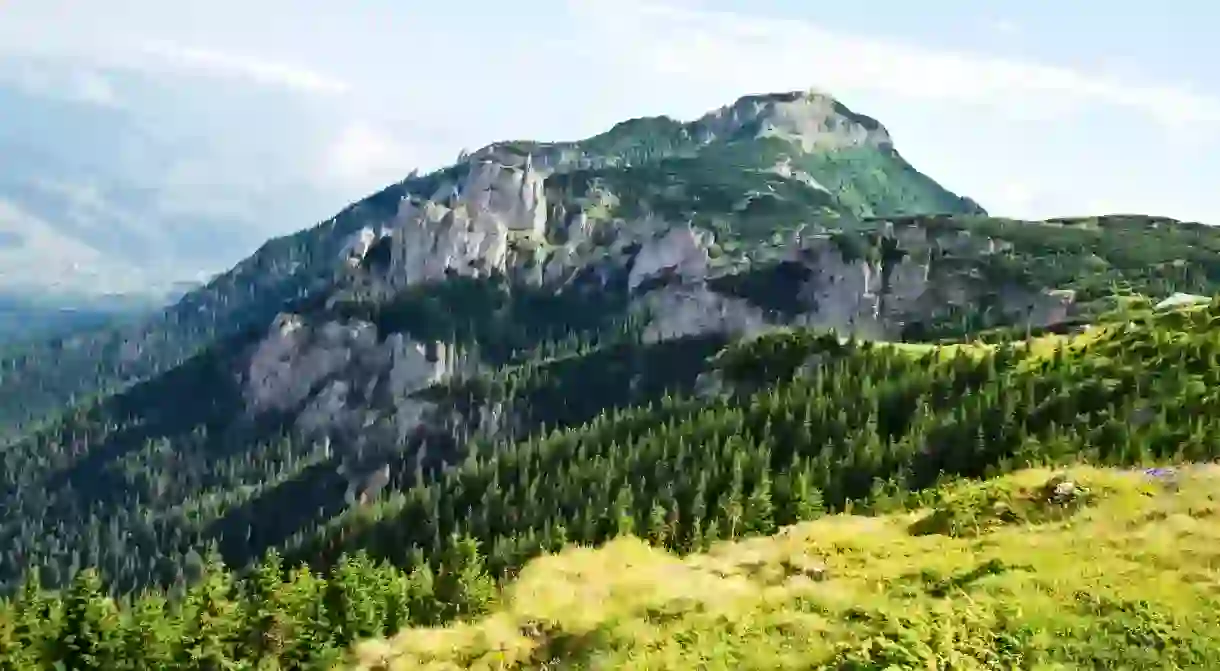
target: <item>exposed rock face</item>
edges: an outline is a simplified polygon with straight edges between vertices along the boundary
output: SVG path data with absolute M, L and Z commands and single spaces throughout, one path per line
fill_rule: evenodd
M 380 340 L 374 325 L 360 321 L 345 323 L 330 320 L 313 327 L 296 315 L 282 314 L 249 357 L 245 379 L 245 396 L 248 410 L 254 414 L 272 411 L 297 412 L 295 426 L 304 436 L 334 438 L 340 442 L 401 441 L 426 422 L 435 406 L 412 398 L 413 394 L 451 375 L 458 365 L 449 348 L 438 342 L 430 348 L 397 333 Z
M 508 230 L 529 233 L 539 237 L 544 233 L 547 219 L 547 202 L 544 189 L 545 175 L 534 169 L 531 158 L 527 157 L 522 167 L 508 166 L 489 160 L 482 160 L 472 165 L 465 184 L 461 188 L 460 204 L 477 213 L 495 218 Z
M 646 342 L 656 342 L 662 340 L 717 332 L 738 335 L 744 335 L 760 332 L 770 325 L 762 310 L 743 299 L 728 297 L 712 291 L 703 285 L 693 286 L 669 286 L 646 294 L 639 305 L 650 315 L 650 321 L 644 335 Z
M 246 377 L 245 394 L 248 407 L 255 412 L 294 410 L 312 394 L 316 385 L 346 368 L 358 357 L 376 348 L 376 333 L 371 324 L 357 323 L 348 326 L 331 321 L 318 328 L 310 327 L 297 315 L 281 314 L 274 322 L 267 337 L 261 341 L 250 358 Z
M 697 231 L 688 225 L 673 228 L 658 238 L 645 243 L 636 255 L 628 279 L 628 289 L 634 291 L 644 281 L 656 276 L 663 271 L 670 271 L 686 282 L 695 282 L 707 277 L 709 259 L 708 250 L 712 240 L 711 232 Z
M 868 146 L 873 147 L 892 147 L 892 141 L 888 131 L 873 119 L 852 113 L 827 94 L 811 91 L 802 93 L 743 98 L 700 119 L 698 125 L 707 129 L 706 139 L 736 135 L 747 129 L 757 129 L 757 137 L 777 137 L 796 142 L 806 151 Z
M 379 238 L 378 234 L 370 227 L 366 226 L 351 237 L 343 252 L 343 261 L 349 267 L 356 267 L 362 262 L 374 244 Z
M 679 274 L 682 284 L 665 286 L 636 300 L 652 319 L 645 335 L 650 341 L 713 332 L 743 335 L 782 325 L 813 327 L 865 339 L 897 339 L 908 322 L 926 320 L 954 307 L 969 310 L 984 302 L 1019 323 L 1041 326 L 1068 320 L 1074 300 L 1072 293 L 1006 284 L 991 284 L 967 272 L 949 267 L 934 271 L 933 257 L 948 247 L 960 251 L 969 244 L 971 255 L 993 253 L 996 247 L 990 240 L 951 235 L 935 239 L 920 227 L 884 231 L 902 253 L 887 259 L 848 256 L 828 235 L 807 236 L 789 255 L 789 262 L 796 262 L 806 269 L 805 280 L 773 290 L 792 292 L 803 309 L 794 314 L 781 315 L 765 310 L 745 299 L 724 295 L 710 289 L 695 272 Z M 674 262 L 675 253 L 664 263 L 649 263 L 643 267 L 650 273 L 660 269 L 682 267 Z M 639 284 L 633 276 L 632 286 Z
M 472 160 L 463 179 L 443 185 L 430 198 L 423 200 L 416 196 L 405 198 L 400 204 L 397 214 L 382 235 L 389 238 L 389 259 L 376 284 L 385 296 L 410 285 L 444 279 L 447 275 L 480 276 L 494 271 L 503 272 L 508 268 L 510 241 L 517 238 L 541 239 L 546 233 L 548 206 L 545 190 L 545 173 L 534 168 L 530 159 L 526 158 L 523 165 L 517 166 L 486 159 Z M 346 251 L 349 265 L 357 265 L 369 251 L 376 237 L 369 228 L 356 234 Z

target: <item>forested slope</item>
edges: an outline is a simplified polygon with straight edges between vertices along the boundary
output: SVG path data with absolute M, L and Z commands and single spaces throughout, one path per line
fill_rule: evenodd
M 589 422 L 472 456 L 453 470 L 339 515 L 316 533 L 299 534 L 284 550 L 289 567 L 304 561 L 320 572 L 284 571 L 276 558 L 237 581 L 213 558 L 191 569 L 199 575 L 168 610 L 154 592 L 131 605 L 109 606 L 95 572 L 78 572 L 63 598 L 45 594 L 28 581 L 0 617 L 0 646 L 12 659 L 75 660 L 76 668 L 118 668 L 156 658 L 151 668 L 213 668 L 186 660 L 191 654 L 223 659 L 274 657 L 289 665 L 330 658 L 357 639 L 480 613 L 493 603 L 496 578 L 511 579 L 528 559 L 573 543 L 596 544 L 628 532 L 680 553 L 703 552 L 722 540 L 773 533 L 784 526 L 840 511 L 875 515 L 912 506 L 942 506 L 909 533 L 970 535 L 994 525 L 1052 520 L 1066 500 L 1016 496 L 1004 485 L 978 491 L 945 480 L 1000 475 L 1032 464 L 1089 462 L 1123 467 L 1207 461 L 1216 457 L 1220 301 L 1189 310 L 1159 311 L 1132 300 L 1119 312 L 1085 333 L 1017 342 L 949 347 L 859 343 L 808 331 L 777 333 L 729 346 L 717 355 L 695 392 L 601 415 Z M 963 614 L 961 637 L 940 641 L 983 668 L 984 653 L 1002 661 L 1056 659 L 1085 667 L 1136 645 L 1125 627 L 1145 627 L 1185 669 L 1216 654 L 1204 645 L 1209 619 L 1184 619 L 1206 594 L 1189 590 L 1173 602 L 1141 602 L 1139 597 L 1100 596 L 1059 647 L 1041 638 L 1054 621 L 1031 630 L 1011 619 L 1014 639 L 975 641 L 1005 611 Z M 903 621 L 925 639 L 920 644 L 863 612 L 835 625 L 844 643 L 815 658 L 840 669 L 852 659 L 914 664 L 932 640 L 920 624 L 943 607 L 921 601 L 909 607 L 933 609 Z M 1098 543 L 1132 544 L 1150 520 L 1181 514 L 1209 525 L 1211 485 L 1191 485 L 1191 497 L 1130 515 L 1143 526 L 1104 527 L 1114 541 L 1056 526 L 1048 543 L 1079 542 L 1080 552 L 1100 552 Z M 912 587 L 924 591 L 939 579 L 949 591 L 968 588 L 967 565 L 939 567 Z M 1197 559 L 1169 553 L 1160 561 L 1186 582 Z M 1108 493 L 1112 477 L 1080 475 L 1081 491 Z M 618 643 L 579 638 L 568 643 L 613 655 Z M 1102 641 L 1093 637 L 1110 611 L 1126 613 Z M 1037 580 L 1046 557 L 1027 557 L 1023 574 Z M 737 630 L 699 623 L 714 637 Z M 884 535 L 898 533 L 892 522 L 878 521 Z M 1109 512 L 1099 507 L 1089 518 L 1101 524 Z M 893 646 L 915 649 L 902 663 Z M 861 637 L 870 630 L 883 636 L 873 644 Z M 536 584 L 546 565 L 523 578 Z M 603 561 L 618 562 L 622 545 Z M 1072 578 L 1088 585 L 1094 572 Z M 566 654 L 560 641 L 547 654 Z

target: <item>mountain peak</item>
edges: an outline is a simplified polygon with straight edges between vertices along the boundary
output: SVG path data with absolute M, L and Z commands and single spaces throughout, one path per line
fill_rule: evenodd
M 579 141 L 545 142 L 522 140 L 495 142 L 473 153 L 469 158 L 520 166 L 527 155 L 532 155 L 538 167 L 556 169 L 571 166 L 616 164 L 628 157 L 638 162 L 641 147 L 647 147 L 650 160 L 676 155 L 688 155 L 709 144 L 770 138 L 782 139 L 807 154 L 851 149 L 893 151 L 893 142 L 887 129 L 876 119 L 853 111 L 832 95 L 817 89 L 745 95 L 692 121 L 684 122 L 667 115 L 638 117 L 620 121 L 602 133 Z
M 888 131 L 876 119 L 854 112 L 828 93 L 814 89 L 809 90 L 747 95 L 702 117 L 697 123 L 718 137 L 729 136 L 776 137 L 798 143 L 805 152 L 850 148 L 865 148 L 890 149 L 894 145 Z

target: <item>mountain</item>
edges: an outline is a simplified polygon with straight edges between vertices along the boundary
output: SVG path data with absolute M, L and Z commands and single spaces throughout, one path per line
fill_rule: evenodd
M 336 259 L 352 248 L 362 252 L 391 228 L 404 245 L 408 231 L 422 231 L 425 245 L 441 244 L 428 270 L 402 268 L 423 261 L 399 255 L 388 290 L 447 272 L 471 274 L 461 263 L 478 262 L 519 284 L 544 285 L 543 294 L 572 296 L 579 286 L 605 284 L 641 262 L 628 284 L 669 266 L 665 255 L 689 255 L 673 265 L 681 277 L 697 277 L 704 266 L 711 281 L 694 287 L 670 288 L 641 300 L 668 320 L 656 324 L 657 330 L 699 330 L 703 318 L 740 330 L 763 321 L 792 321 L 841 327 L 863 313 L 859 333 L 888 334 L 906 329 L 952 334 L 969 315 L 989 314 L 992 322 L 1010 320 L 999 313 L 1035 309 L 1038 322 L 1064 307 L 1071 295 L 1045 293 L 1054 289 L 1075 290 L 1077 304 L 1105 296 L 1115 284 L 1158 296 L 1169 288 L 1210 295 L 1214 282 L 1205 268 L 1217 247 L 1210 228 L 1143 216 L 1038 223 L 1037 227 L 984 216 L 977 205 L 947 192 L 903 161 L 883 126 L 822 95 L 750 96 L 688 124 L 665 118 L 637 119 L 578 143 L 505 142 L 487 147 L 455 166 L 393 184 L 313 228 L 267 242 L 251 257 L 151 319 L 125 329 L 106 329 L 23 350 L 0 359 L 0 405 L 0 432 L 12 432 L 72 403 L 168 370 L 214 340 L 253 329 L 264 329 L 291 300 L 340 291 L 335 275 Z M 856 262 L 888 230 L 880 215 L 895 225 L 893 254 L 915 253 L 898 263 Z M 458 206 L 488 246 L 475 249 L 472 234 L 441 231 L 449 205 Z M 812 265 L 826 276 L 800 283 L 808 292 L 767 291 L 772 280 L 784 284 L 784 272 L 804 273 Z M 836 271 L 816 258 L 824 252 L 843 261 L 845 282 L 830 291 Z M 935 272 L 954 276 L 952 282 L 933 282 L 934 292 L 919 293 Z M 974 310 L 972 292 L 985 294 L 990 312 Z M 650 233 L 689 223 L 666 238 L 651 240 Z M 826 305 L 812 316 L 807 308 L 819 300 Z M 388 252 L 391 242 L 383 242 L 372 258 Z M 497 280 L 473 280 L 487 287 Z
M 136 294 L 161 299 L 174 282 L 195 280 L 231 266 L 270 236 L 285 231 L 283 222 L 309 221 L 351 198 L 353 192 L 296 168 L 326 162 L 306 154 L 304 137 L 326 145 L 330 132 L 322 124 L 335 124 L 333 115 L 288 92 L 268 90 L 237 80 L 214 81 L 179 73 L 176 77 L 118 65 L 81 68 L 79 63 L 7 53 L 0 65 L 0 108 L 6 111 L 0 132 L 0 266 L 0 291 L 7 294 L 70 293 L 81 295 Z
M 437 263 L 467 274 L 455 265 L 484 257 L 490 271 L 507 272 L 510 265 L 535 264 L 509 273 L 537 284 L 546 262 L 549 287 L 573 280 L 553 273 L 620 273 L 650 232 L 688 221 L 718 239 L 683 234 L 651 244 L 641 260 L 654 265 L 686 243 L 695 256 L 719 254 L 718 264 L 731 271 L 758 247 L 774 257 L 798 228 L 880 214 L 982 212 L 976 205 L 952 195 L 912 168 L 895 151 L 887 133 L 875 120 L 856 115 L 826 96 L 793 95 L 746 98 L 689 124 L 665 118 L 633 120 L 583 142 L 549 143 L 509 142 L 486 147 L 457 165 L 386 188 L 314 228 L 268 242 L 251 257 L 153 319 L 132 328 L 84 334 L 69 341 L 22 353 L 4 366 L 13 372 L 0 381 L 0 396 L 22 400 L 0 406 L 0 427 L 37 419 L 67 403 L 168 369 L 211 341 L 252 327 L 265 328 L 287 301 L 325 290 L 335 281 L 335 260 L 358 238 L 372 242 L 381 227 L 420 228 L 435 238 L 446 202 L 460 189 L 466 217 L 496 237 L 486 250 L 453 248 L 464 260 L 437 259 L 419 278 L 433 279 Z M 434 203 L 429 211 L 407 211 L 423 203 Z M 605 251 L 616 256 L 603 262 L 593 257 Z M 636 279 L 653 270 L 640 267 Z
M 162 587 L 179 600 L 175 623 L 224 607 L 245 613 L 277 594 L 328 631 L 276 656 L 325 655 L 404 624 L 433 624 L 482 612 L 495 589 L 538 554 L 638 531 L 653 544 L 683 553 L 700 552 L 717 540 L 765 534 L 818 513 L 868 508 L 940 487 L 946 478 L 980 478 L 1034 464 L 1084 460 L 1116 465 L 1211 459 L 1217 432 L 1215 303 L 1157 307 L 1171 293 L 1215 295 L 1220 277 L 1220 233 L 1197 224 L 1137 215 L 1028 222 L 999 218 L 936 184 L 902 159 L 883 125 L 818 92 L 748 96 L 691 122 L 637 118 L 581 142 L 497 142 L 431 174 L 409 176 L 310 229 L 279 239 L 147 321 L 22 348 L 0 363 L 0 399 L 15 431 L 0 455 L 0 586 L 35 596 L 26 568 L 37 567 L 44 585 L 88 593 Z M 326 581 L 286 582 L 273 550 L 291 566 L 307 561 Z M 373 606 L 347 606 L 359 591 Z
M 7 295 L 0 293 L 0 347 L 64 336 L 77 332 L 94 330 L 145 316 L 162 307 L 144 296 L 86 296 L 82 297 Z

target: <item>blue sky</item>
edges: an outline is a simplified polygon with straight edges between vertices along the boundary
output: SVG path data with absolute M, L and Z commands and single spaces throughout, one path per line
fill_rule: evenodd
M 163 217 L 206 203 L 220 212 L 243 209 L 242 245 L 255 246 L 259 238 L 301 228 L 416 167 L 431 168 L 488 142 L 508 138 L 567 139 L 591 135 L 624 118 L 660 113 L 688 119 L 749 93 L 818 87 L 887 125 L 900 151 L 920 169 L 998 214 L 1031 217 L 1117 212 L 1147 212 L 1220 224 L 1220 204 L 1211 192 L 1220 167 L 1220 48 L 1213 33 L 1220 11 L 1200 2 L 1109 3 L 1103 13 L 1093 4 L 1031 0 L 983 3 L 947 0 L 819 3 L 793 0 L 467 0 L 445 3 L 368 0 L 340 4 L 325 0 L 116 0 L 87 4 L 72 0 L 10 0 L 0 5 L 0 81 L 35 96 L 74 101 L 84 111 L 127 114 L 133 137 L 158 139 L 144 170 L 123 177 L 148 188 L 180 189 L 183 196 Z M 281 193 L 296 193 L 296 209 L 277 207 Z

